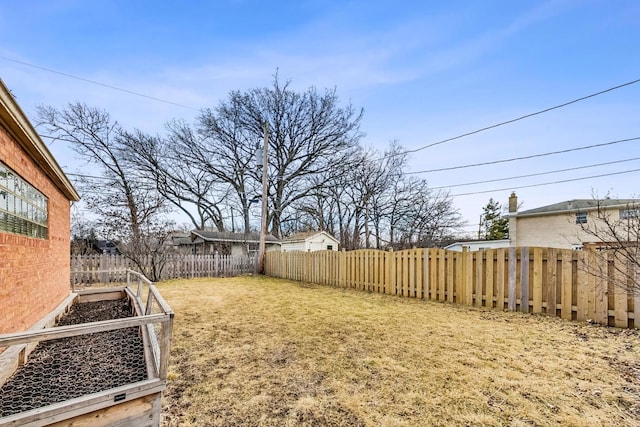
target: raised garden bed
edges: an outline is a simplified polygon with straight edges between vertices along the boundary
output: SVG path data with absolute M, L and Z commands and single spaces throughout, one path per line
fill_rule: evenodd
M 136 287 L 129 279 L 127 287 L 79 291 L 71 295 L 48 319 L 46 323 L 55 323 L 54 327 L 40 327 L 24 333 L 0 335 L 0 347 L 10 347 L 0 355 L 0 425 L 49 425 L 53 426 L 74 425 L 89 421 L 91 426 L 123 425 L 159 426 L 160 395 L 166 384 L 166 372 L 173 314 L 152 284 L 140 276 Z

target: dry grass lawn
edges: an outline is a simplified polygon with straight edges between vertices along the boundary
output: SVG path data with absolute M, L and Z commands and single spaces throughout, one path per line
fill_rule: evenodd
M 540 316 L 483 310 L 260 277 L 168 281 L 157 285 L 176 313 L 168 388 L 163 403 L 163 426 L 577 426 L 640 426 L 640 337 L 637 332 L 576 323 Z

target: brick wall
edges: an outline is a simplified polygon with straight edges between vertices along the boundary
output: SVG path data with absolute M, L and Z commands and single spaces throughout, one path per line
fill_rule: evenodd
M 24 179 L 44 194 L 48 199 L 48 239 L 36 239 L 0 231 L 0 334 L 26 330 L 54 309 L 70 293 L 70 202 L 49 180 L 40 168 L 32 162 L 30 158 L 7 134 L 4 129 L 0 127 L 0 159 Z

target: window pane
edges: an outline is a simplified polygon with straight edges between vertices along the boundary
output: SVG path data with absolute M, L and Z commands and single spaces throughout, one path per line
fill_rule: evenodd
M 48 200 L 43 194 L 21 177 L 15 173 L 0 161 L 0 210 L 0 231 L 20 234 L 32 237 L 47 238 Z

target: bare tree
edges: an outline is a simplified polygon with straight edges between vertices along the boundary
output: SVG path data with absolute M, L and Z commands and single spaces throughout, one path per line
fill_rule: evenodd
M 304 224 L 317 224 L 328 230 L 335 230 L 334 235 L 339 236 L 341 247 L 348 249 L 353 249 L 374 247 L 380 249 L 387 247 L 404 248 L 416 245 L 432 245 L 451 235 L 463 222 L 448 193 L 431 191 L 424 180 L 405 176 L 406 153 L 396 142 L 392 142 L 386 152 L 380 153 L 372 150 L 358 149 L 351 152 L 350 157 L 337 168 L 330 171 L 333 177 L 325 179 L 323 187 L 313 191 L 312 195 L 297 204 L 299 215 L 296 220 Z
M 93 245 L 97 240 L 96 227 L 93 221 L 89 220 L 85 211 L 81 210 L 76 202 L 71 207 L 71 255 L 85 255 L 93 253 Z
M 147 257 L 160 248 L 160 236 L 167 233 L 169 224 L 162 215 L 166 212 L 166 201 L 155 189 L 155 185 L 144 177 L 128 160 L 126 142 L 130 135 L 106 112 L 80 103 L 71 103 L 66 108 L 38 107 L 39 125 L 44 126 L 57 140 L 69 142 L 80 158 L 90 164 L 98 167 L 99 179 L 86 177 L 78 185 L 88 210 L 96 216 L 96 223 L 105 237 L 121 243 L 121 252 L 132 259 L 142 271 L 145 271 Z
M 583 237 L 583 249 L 593 251 L 595 258 L 601 261 L 585 267 L 589 273 L 607 280 L 616 287 L 627 291 L 640 292 L 640 200 L 631 199 L 615 200 L 608 198 L 601 199 L 595 196 L 593 202 L 596 207 L 592 220 L 580 224 L 582 232 L 588 237 Z M 591 242 L 586 241 L 590 238 Z
M 156 185 L 156 190 L 170 203 L 187 216 L 196 229 L 203 229 L 209 224 L 214 226 L 219 231 L 224 231 L 224 206 L 229 192 L 228 187 L 217 175 L 210 173 L 208 158 L 193 155 L 193 151 L 206 152 L 212 156 L 213 152 L 202 147 L 200 139 L 186 123 L 177 120 L 167 124 L 168 137 L 155 137 L 139 131 L 128 133 L 123 141 L 127 150 L 127 160 Z
M 325 90 L 324 94 L 319 94 L 314 87 L 302 93 L 292 90 L 289 82 L 282 84 L 276 74 L 271 87 L 251 90 L 244 94 L 232 93 L 231 97 L 238 100 L 237 105 L 242 109 L 237 113 L 244 129 L 256 136 L 261 135 L 265 123 L 269 130 L 269 191 L 270 213 L 269 221 L 272 233 L 277 236 L 281 235 L 283 218 L 295 204 L 323 186 L 325 182 L 317 178 L 328 176 L 322 172 L 331 169 L 348 157 L 351 149 L 356 146 L 362 135 L 359 128 L 363 112 L 353 108 L 350 104 L 343 108 L 339 106 L 339 100 L 335 89 Z M 256 168 L 253 172 L 254 179 L 259 182 L 259 172 Z

